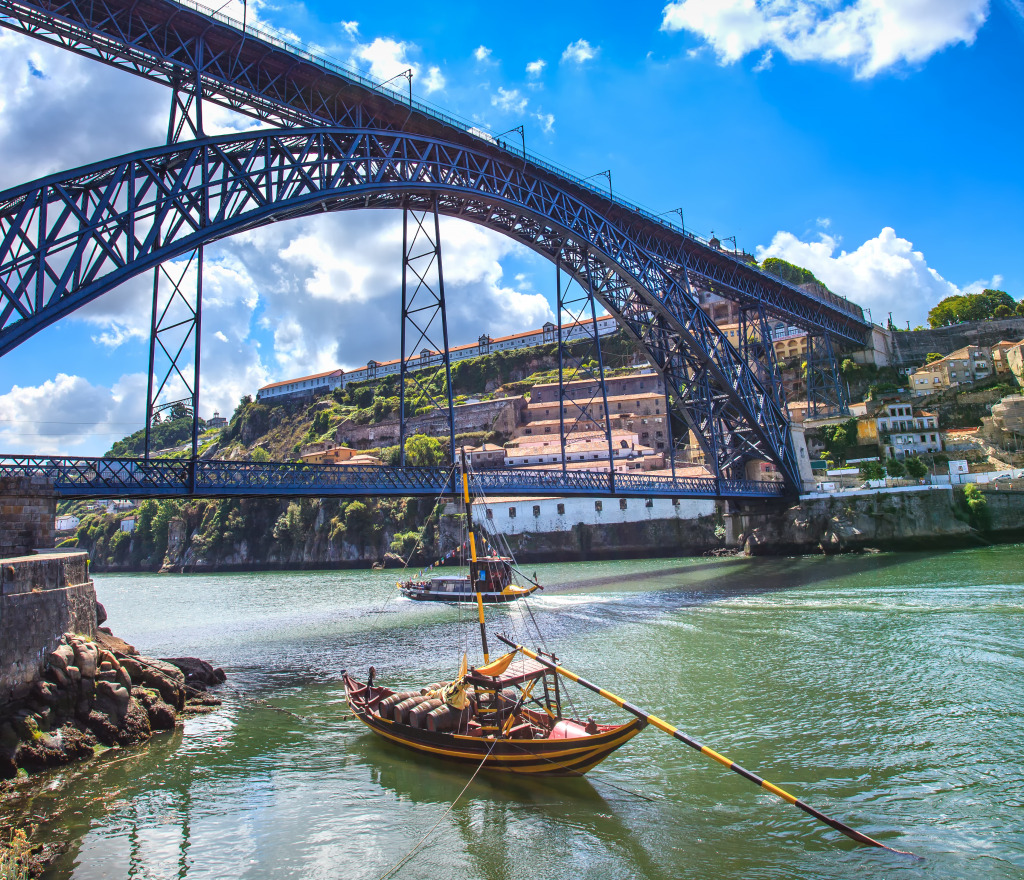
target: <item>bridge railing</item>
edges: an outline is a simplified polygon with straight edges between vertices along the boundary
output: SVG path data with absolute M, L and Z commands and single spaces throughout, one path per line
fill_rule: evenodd
M 482 128 L 480 124 L 452 114 L 429 102 L 405 97 L 399 91 L 338 61 L 318 53 L 298 40 L 265 25 L 244 24 L 218 10 L 214 10 L 195 0 L 172 0 L 179 5 L 184 6 L 297 56 L 315 65 L 387 97 L 448 125 L 496 146 L 497 142 L 494 136 Z M 599 196 L 642 216 L 649 221 L 710 248 L 709 241 L 681 226 L 677 228 L 664 217 L 645 207 L 617 196 L 550 159 L 511 144 L 503 143 L 500 148 Z M 830 291 L 809 293 L 801 291 L 812 298 L 821 300 L 863 321 L 862 307 Z M 788 284 L 783 279 L 758 267 L 750 267 L 779 283 Z M 722 255 L 739 262 L 740 257 L 719 248 Z
M 437 496 L 458 491 L 450 468 L 424 467 L 349 466 L 342 464 L 263 463 L 210 460 L 75 458 L 43 456 L 1 456 L 0 477 L 41 476 L 51 483 L 59 494 L 68 497 L 231 497 L 262 496 L 269 497 L 345 495 L 352 496 Z M 471 476 L 474 494 L 489 496 L 513 495 L 681 497 L 704 498 L 724 497 L 781 498 L 786 494 L 783 483 L 639 473 L 616 473 L 613 480 L 607 472 L 583 471 L 500 469 L 477 471 Z

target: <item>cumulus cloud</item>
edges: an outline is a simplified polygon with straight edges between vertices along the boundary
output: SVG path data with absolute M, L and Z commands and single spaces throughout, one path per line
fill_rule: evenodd
M 349 36 L 354 37 L 358 34 L 359 23 L 356 21 L 343 21 L 339 23 L 343 29 Z
M 410 59 L 410 53 L 416 51 L 416 46 L 410 42 L 378 37 L 368 44 L 358 44 L 352 55 L 352 63 L 357 67 L 367 71 L 378 80 L 383 82 L 398 76 L 408 70 L 412 70 L 414 82 L 418 82 L 421 75 L 421 66 Z M 425 91 L 429 93 L 444 88 L 445 80 L 439 67 L 431 66 L 422 80 Z
M 524 112 L 528 103 L 528 99 L 522 95 L 517 89 L 508 90 L 498 86 L 497 93 L 491 96 L 491 105 L 504 112 L 508 112 L 520 114 Z
M 566 47 L 561 57 L 562 62 L 574 63 L 580 65 L 588 61 L 595 59 L 600 51 L 600 47 L 594 47 L 586 39 L 579 39 Z
M 535 79 L 540 78 L 547 63 L 544 59 L 537 59 L 537 60 L 527 63 L 526 70 L 528 77 Z
M 662 31 L 689 31 L 709 43 L 723 65 L 735 62 L 751 52 L 773 47 L 794 61 L 825 61 L 852 67 L 859 78 L 868 78 L 895 66 L 921 64 L 938 51 L 960 43 L 971 45 L 988 14 L 989 0 L 859 0 L 841 5 L 833 0 L 676 0 L 663 7 Z
M 0 441 L 4 449 L 15 449 L 37 454 L 98 454 L 108 449 L 113 442 L 143 426 L 145 414 L 146 376 L 142 373 L 124 375 L 112 388 L 93 384 L 84 377 L 59 373 L 54 378 L 32 387 L 15 385 L 10 391 L 0 396 Z
M 820 232 L 816 241 L 802 241 L 790 232 L 777 232 L 770 245 L 756 248 L 759 261 L 769 257 L 778 257 L 808 269 L 833 291 L 872 311 L 877 323 L 890 309 L 902 320 L 909 319 L 912 324 L 924 323 L 928 310 L 942 298 L 963 292 L 929 266 L 923 254 L 915 249 L 909 240 L 899 237 L 891 227 L 885 227 L 878 235 L 849 252 L 840 248 L 840 238 Z
M 492 50 L 484 45 L 480 45 L 473 53 L 475 59 L 479 62 L 484 62 L 488 60 L 492 54 Z
M 551 134 L 554 130 L 555 116 L 550 113 L 538 112 L 532 115 L 540 123 L 542 131 L 546 134 Z

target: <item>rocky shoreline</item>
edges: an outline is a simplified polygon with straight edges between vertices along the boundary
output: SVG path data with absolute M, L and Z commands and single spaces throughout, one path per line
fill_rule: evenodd
M 47 655 L 43 673 L 28 691 L 0 709 L 0 799 L 17 796 L 18 783 L 26 776 L 90 758 L 109 748 L 136 746 L 146 742 L 155 734 L 173 731 L 187 716 L 213 711 L 222 701 L 208 691 L 227 680 L 224 671 L 198 658 L 153 658 L 142 654 L 101 625 L 95 639 L 66 632 L 57 647 Z M 0 842 L 0 877 L 37 877 L 57 853 L 31 844 L 31 828 L 9 828 Z M 100 621 L 105 616 L 101 606 L 97 605 Z

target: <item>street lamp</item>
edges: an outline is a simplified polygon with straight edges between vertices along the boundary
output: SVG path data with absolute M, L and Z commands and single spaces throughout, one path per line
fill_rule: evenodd
M 412 85 L 414 73 L 411 67 L 380 83 L 378 88 L 382 88 L 394 80 L 401 78 L 405 78 L 408 80 L 409 98 L 409 104 L 412 105 Z
M 520 135 L 522 142 L 522 150 L 524 158 L 526 153 L 524 125 L 519 125 L 494 136 L 496 141 L 499 138 L 510 133 L 517 133 Z M 507 149 L 499 140 L 498 145 L 505 149 Z
M 685 234 L 685 229 L 683 209 L 680 206 L 679 208 L 671 209 L 667 211 L 661 213 L 656 216 L 660 217 L 665 216 L 669 214 L 678 214 L 680 218 L 680 226 Z
M 583 182 L 599 176 L 606 177 L 608 182 L 609 197 L 613 199 L 612 181 L 611 170 L 604 170 L 582 178 Z

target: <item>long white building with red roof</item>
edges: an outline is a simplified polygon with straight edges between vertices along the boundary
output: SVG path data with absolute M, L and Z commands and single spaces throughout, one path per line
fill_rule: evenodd
M 346 387 L 351 383 L 375 380 L 400 373 L 400 358 L 381 362 L 371 359 L 365 367 L 353 370 L 338 369 L 268 384 L 257 391 L 257 400 L 279 399 L 288 396 L 306 396 Z M 500 351 L 524 349 L 558 341 L 558 328 L 554 323 L 548 322 L 538 329 L 497 338 L 482 334 L 477 342 L 451 348 L 450 356 L 452 363 Z M 418 356 L 407 359 L 407 369 L 412 372 L 443 364 L 443 353 L 424 348 Z M 563 327 L 563 336 L 567 342 L 589 337 L 592 321 L 585 321 Z M 607 315 L 597 319 L 598 336 L 606 336 L 615 333 L 617 326 L 613 316 Z

